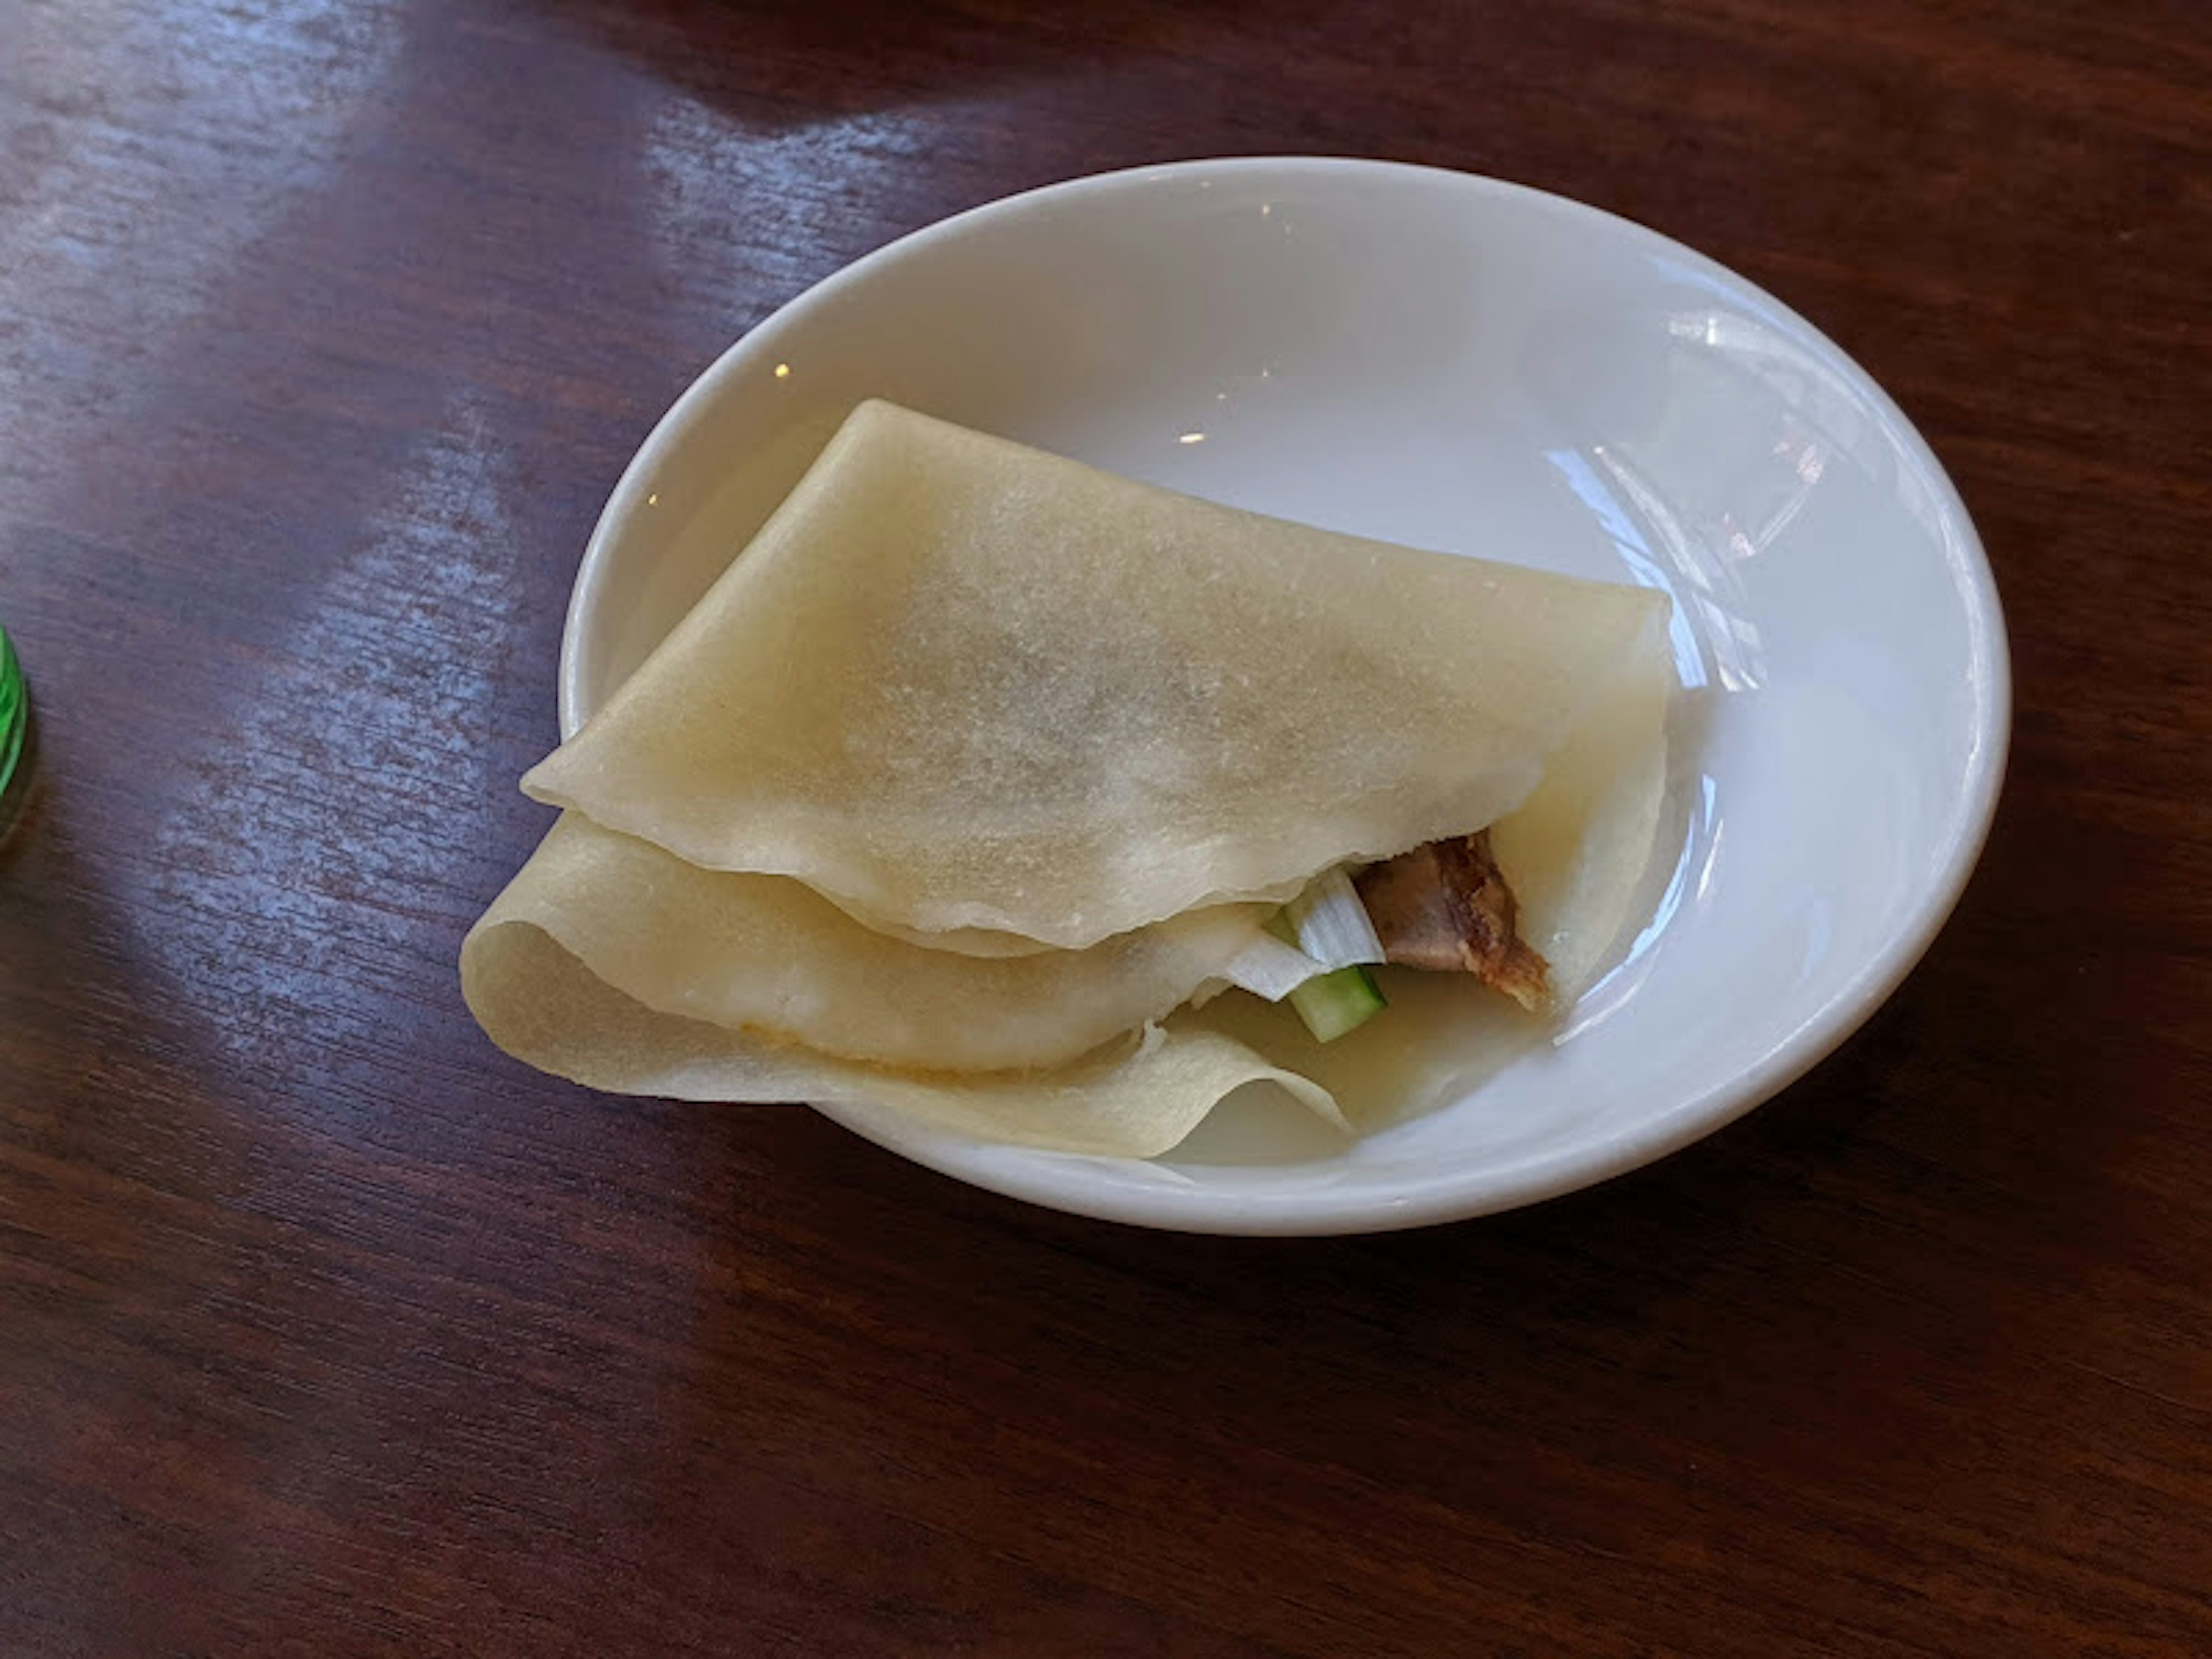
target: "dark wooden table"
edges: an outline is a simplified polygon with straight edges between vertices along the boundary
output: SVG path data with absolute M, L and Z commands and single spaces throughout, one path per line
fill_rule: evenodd
M 684 0 L 0 0 L 0 604 L 44 710 L 41 791 L 0 865 L 0 1653 L 71 1655 L 2192 1654 L 2212 1650 L 2212 16 L 2202 4 L 1419 4 L 1359 0 L 690 3 Z M 1152 1236 L 1027 1209 L 916 1170 L 803 1112 L 609 1102 L 523 1072 L 479 1037 L 455 991 L 458 938 L 541 828 L 513 781 L 551 741 L 556 629 L 582 538 L 629 451 L 692 374 L 775 305 L 897 233 L 1018 187 L 1165 157 L 1278 150 L 1380 155 L 1487 172 L 1585 198 L 1681 236 L 1779 292 L 1859 356 L 1923 425 L 1979 518 L 2009 611 L 2019 690 L 2012 778 L 1984 866 L 1933 955 L 1870 1028 L 1783 1098 L 1662 1166 L 1534 1211 L 1420 1235 L 1292 1243 Z

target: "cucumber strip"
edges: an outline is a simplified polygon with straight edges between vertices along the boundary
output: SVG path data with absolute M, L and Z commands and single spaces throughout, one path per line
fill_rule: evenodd
M 1317 1042 L 1327 1043 L 1351 1031 L 1387 1006 L 1387 1001 L 1364 966 L 1352 965 L 1310 977 L 1288 993 L 1286 1000 Z M 1266 931 L 1287 943 L 1298 937 L 1287 912 L 1279 912 L 1265 924 Z
M 1383 996 L 1364 966 L 1353 965 L 1312 977 L 1290 993 L 1287 1000 L 1316 1041 L 1326 1044 L 1355 1029 L 1388 1006 Z

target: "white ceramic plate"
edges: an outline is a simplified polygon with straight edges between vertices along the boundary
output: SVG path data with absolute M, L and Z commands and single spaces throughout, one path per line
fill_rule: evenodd
M 1453 1104 L 1346 1146 L 1302 1132 L 1287 1114 L 1229 1112 L 1175 1156 L 1149 1163 L 1055 1155 L 848 1118 L 891 1150 L 975 1184 L 1078 1212 L 1191 1231 L 1310 1234 L 1399 1227 L 1475 1215 L 1565 1192 L 1638 1166 L 1713 1130 L 1788 1085 L 1861 1023 L 1911 968 L 1949 911 L 1980 848 L 1997 796 L 2008 728 L 2008 659 L 1997 598 L 1972 525 L 1936 459 L 1893 402 L 1833 343 L 1758 288 L 1682 246 L 1598 210 L 1490 179 L 1376 162 L 1289 158 L 1200 162 L 1085 179 L 982 207 L 890 245 L 787 305 L 715 362 L 661 420 L 619 483 L 587 548 L 562 642 L 561 729 L 573 733 L 724 568 L 854 403 L 872 394 L 1196 495 L 1364 535 L 1666 587 L 1676 599 L 1674 807 L 1648 924 L 1559 1034 Z

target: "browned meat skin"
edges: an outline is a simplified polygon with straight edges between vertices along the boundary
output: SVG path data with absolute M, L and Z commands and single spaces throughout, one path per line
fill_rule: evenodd
M 1364 870 L 1354 877 L 1355 886 L 1392 963 L 1435 971 L 1468 971 L 1534 1012 L 1549 1002 L 1548 967 L 1543 957 L 1516 934 L 1517 903 L 1493 857 L 1486 831 L 1430 843 Z

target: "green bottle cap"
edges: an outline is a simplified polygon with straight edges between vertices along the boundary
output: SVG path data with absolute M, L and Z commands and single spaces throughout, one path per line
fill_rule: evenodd
M 27 691 L 21 665 L 4 629 L 0 629 L 0 835 L 5 834 L 28 782 L 27 743 L 31 714 Z

